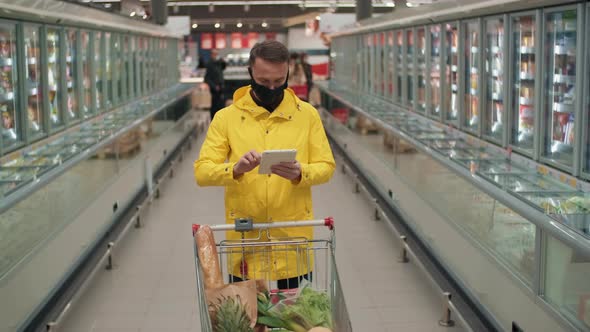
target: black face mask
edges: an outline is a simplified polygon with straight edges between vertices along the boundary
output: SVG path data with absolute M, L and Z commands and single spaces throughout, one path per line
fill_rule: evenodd
M 282 99 L 284 91 L 288 86 L 288 80 L 289 72 L 284 84 L 274 89 L 270 89 L 267 87 L 256 82 L 253 77 L 251 68 L 248 68 L 249 73 L 251 78 L 251 86 L 256 96 L 260 101 L 266 105 L 271 105 L 276 103 L 277 101 Z

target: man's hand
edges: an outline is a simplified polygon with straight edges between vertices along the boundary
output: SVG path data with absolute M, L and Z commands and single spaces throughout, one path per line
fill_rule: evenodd
M 296 180 L 300 179 L 301 175 L 301 167 L 300 162 L 297 161 L 293 162 L 282 162 L 279 164 L 271 166 L 272 173 L 282 177 L 289 180 Z
M 261 155 L 255 150 L 251 150 L 242 156 L 238 162 L 235 165 L 233 169 L 233 175 L 234 179 L 252 170 L 260 164 L 261 159 Z

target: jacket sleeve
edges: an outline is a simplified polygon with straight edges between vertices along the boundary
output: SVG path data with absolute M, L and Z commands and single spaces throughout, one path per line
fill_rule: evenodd
M 322 122 L 316 109 L 313 109 L 312 123 L 309 138 L 309 163 L 301 164 L 301 179 L 297 186 L 312 186 L 328 182 L 331 178 L 335 169 L 335 162 Z
M 227 122 L 224 116 L 223 112 L 218 112 L 211 123 L 204 142 L 201 148 L 199 157 L 194 164 L 194 172 L 196 181 L 199 186 L 225 186 L 240 182 L 233 178 L 233 170 L 235 163 L 227 163 L 226 160 L 230 152 L 230 148 L 227 133 Z

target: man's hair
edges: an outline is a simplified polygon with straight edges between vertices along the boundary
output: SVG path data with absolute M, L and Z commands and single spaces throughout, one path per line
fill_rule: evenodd
M 250 52 L 249 65 L 252 66 L 257 58 L 259 58 L 272 63 L 287 63 L 289 60 L 289 52 L 286 46 L 279 42 L 274 40 L 268 40 L 258 43 L 256 43 Z

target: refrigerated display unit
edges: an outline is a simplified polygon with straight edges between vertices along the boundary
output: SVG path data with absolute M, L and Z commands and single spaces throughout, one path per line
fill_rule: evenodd
M 458 125 L 459 115 L 459 39 L 458 24 L 454 22 L 445 24 L 444 29 L 445 36 L 446 68 L 444 89 L 445 105 L 445 121 L 453 124 Z
M 426 110 L 426 69 L 427 71 L 426 62 L 426 27 L 420 27 L 416 29 L 416 43 L 417 49 L 415 58 L 414 65 L 416 69 L 416 77 L 415 84 L 413 90 L 416 91 L 415 102 L 415 108 L 416 112 L 420 113 L 425 114 Z
M 434 15 L 424 18 L 430 5 L 414 9 L 403 9 L 386 18 L 391 21 L 371 23 L 332 34 L 336 52 L 346 52 L 339 47 L 360 34 L 385 32 L 391 36 L 392 98 L 376 99 L 342 81 L 317 83 L 329 105 L 349 108 L 351 120 L 362 115 L 378 125 L 385 135 L 408 143 L 413 149 L 383 149 L 378 139 L 361 138 L 349 123 L 341 124 L 327 112 L 322 112 L 328 134 L 365 176 L 381 198 L 408 219 L 404 221 L 431 249 L 482 310 L 488 312 L 496 330 L 511 330 L 513 322 L 527 330 L 590 330 L 590 217 L 590 62 L 590 4 L 579 1 L 548 1 L 536 5 L 530 2 L 510 1 L 501 6 L 484 0 L 477 9 L 441 4 L 432 5 Z M 420 96 L 421 31 L 425 31 L 426 118 L 417 113 Z M 473 259 L 463 258 L 466 248 Z M 455 241 L 464 250 L 456 251 Z M 373 157 L 380 163 L 365 161 Z
M 506 127 L 506 112 L 505 100 L 507 93 L 505 90 L 505 84 L 507 84 L 505 68 L 506 64 L 505 62 L 506 56 L 505 51 L 507 44 L 505 44 L 505 17 L 484 18 L 485 58 L 485 70 L 486 90 L 482 97 L 485 96 L 485 111 L 486 117 L 484 120 L 484 136 L 497 144 L 503 144 L 504 140 L 504 131 Z
M 544 130 L 543 139 L 542 156 L 558 164 L 569 168 L 573 167 L 576 138 L 575 132 L 576 104 L 579 98 L 579 85 L 584 84 L 578 81 L 576 69 L 578 63 L 584 62 L 578 60 L 578 49 L 580 45 L 578 35 L 578 12 L 575 7 L 565 9 L 561 8 L 546 12 L 544 18 L 544 41 L 545 49 L 544 65 L 546 69 L 544 73 L 545 82 L 544 86 L 543 111 Z
M 78 71 L 77 65 L 80 59 L 78 54 L 76 54 L 78 35 L 78 31 L 73 29 L 67 29 L 65 32 L 66 36 L 65 41 L 66 46 L 65 49 L 66 54 L 65 58 L 66 78 L 66 89 L 67 93 L 66 102 L 66 108 L 69 122 L 75 122 L 75 120 L 80 118 L 79 105 L 76 88 L 78 87 L 77 81 Z
M 536 95 L 538 86 L 536 61 L 537 57 L 537 18 L 535 14 L 526 14 L 512 16 L 512 37 L 511 41 L 513 45 L 512 80 L 514 87 L 512 93 L 512 117 L 510 141 L 512 145 L 530 155 L 532 155 L 534 140 L 534 131 L 536 128 L 537 108 Z
M 0 22 L 0 112 L 2 121 L 0 141 L 3 149 L 12 149 L 22 141 L 22 127 L 20 119 L 17 113 L 17 102 L 15 96 L 15 87 L 17 83 L 17 74 L 16 70 L 17 66 L 16 47 L 16 24 L 5 22 Z
M 442 69 L 441 60 L 441 51 L 442 47 L 441 42 L 441 25 L 434 25 L 429 27 L 430 39 L 430 63 L 427 70 L 429 77 L 429 84 L 428 95 L 429 105 L 428 114 L 434 118 L 440 119 L 441 115 L 441 104 L 442 106 L 441 98 L 442 94 L 441 75 L 441 67 Z
M 480 48 L 479 43 L 480 36 L 479 21 L 476 20 L 463 23 L 463 27 L 464 57 L 465 64 L 464 68 L 464 99 L 463 110 L 464 114 L 463 119 L 463 128 L 474 133 L 478 133 L 480 126 L 480 111 L 479 107 L 480 97 L 480 85 L 479 80 L 480 76 L 479 53 Z

